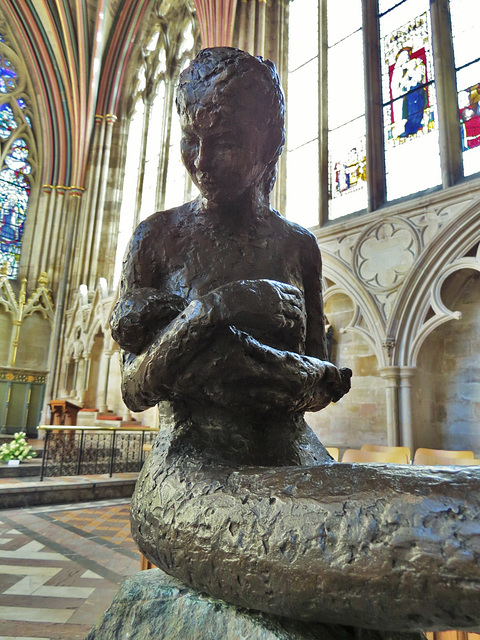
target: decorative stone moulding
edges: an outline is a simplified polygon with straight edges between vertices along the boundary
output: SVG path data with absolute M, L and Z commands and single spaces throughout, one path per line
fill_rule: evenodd
M 398 218 L 388 218 L 366 228 L 358 240 L 353 252 L 353 270 L 357 278 L 370 290 L 383 293 L 398 289 L 413 265 L 420 250 L 420 239 L 416 230 L 408 221 Z
M 454 273 L 464 269 L 468 269 L 480 272 L 480 242 L 475 257 L 464 257 L 457 260 L 453 263 L 444 267 L 441 272 L 431 291 L 430 300 L 430 307 L 425 309 L 423 317 L 423 323 L 412 345 L 412 363 L 415 367 L 418 357 L 419 351 L 427 336 L 443 323 L 453 319 L 461 319 L 462 313 L 458 311 L 448 309 L 443 302 L 441 295 L 441 289 L 447 278 Z M 435 315 L 427 320 L 425 319 L 431 308 Z

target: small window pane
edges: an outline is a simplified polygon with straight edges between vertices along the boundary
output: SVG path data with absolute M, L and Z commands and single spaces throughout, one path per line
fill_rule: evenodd
M 363 32 L 359 31 L 328 50 L 328 99 L 329 129 L 334 129 L 352 120 L 365 113 L 364 75 L 363 66 Z
M 118 283 L 120 278 L 122 263 L 127 244 L 133 230 L 138 184 L 138 177 L 140 165 L 140 152 L 142 136 L 144 113 L 144 106 L 143 102 L 140 98 L 137 102 L 136 109 L 129 126 L 125 167 L 125 171 L 120 214 L 119 231 L 117 238 L 117 246 L 115 262 L 114 279 L 114 286 Z
M 387 195 L 389 200 L 412 194 L 438 185 L 441 181 L 441 176 L 439 156 L 438 134 L 435 132 L 429 135 L 419 135 L 413 144 L 407 141 L 394 148 L 386 148 L 386 171 Z
M 318 0 L 296 0 L 290 3 L 289 16 L 289 71 L 293 71 L 306 62 L 317 56 L 318 56 Z
M 7 58 L 0 52 L 0 93 L 8 93 L 16 89 L 18 76 L 15 68 L 8 58 Z
M 7 272 L 9 277 L 13 279 L 17 277 L 24 226 L 30 191 L 30 186 L 22 170 L 17 171 L 10 168 L 0 170 L 0 264 L 8 264 Z M 12 148 L 12 153 L 7 157 L 11 157 L 16 153 Z M 30 168 L 28 164 L 28 174 Z
M 478 0 L 450 0 L 450 8 L 452 28 L 452 35 L 456 68 L 460 67 L 477 58 L 480 56 L 479 45 L 480 9 Z
M 330 194 L 329 209 L 329 218 L 332 219 L 366 208 L 367 204 L 366 160 L 365 143 L 366 139 L 365 118 L 361 117 L 330 133 L 329 138 L 329 190 Z
M 406 23 L 425 12 L 429 12 L 429 0 L 406 0 L 402 4 L 395 6 L 398 3 L 393 3 L 395 7 L 393 10 L 380 17 L 380 30 L 381 38 L 397 29 Z M 404 37 L 399 28 L 398 38 L 400 39 Z
M 12 108 L 8 104 L 4 103 L 5 104 L 0 105 L 0 138 L 3 140 L 7 140 L 11 134 L 18 126 L 14 116 Z
M 318 0 L 294 0 L 289 6 L 289 67 L 287 117 L 287 147 L 286 162 L 287 166 L 286 207 L 284 213 L 287 218 L 304 226 L 313 226 L 318 224 L 318 189 L 319 179 L 318 156 Z
M 471 175 L 480 171 L 480 63 L 475 63 L 457 73 L 457 85 L 459 89 L 458 95 L 459 115 L 463 153 L 464 175 Z M 477 81 L 472 82 L 473 78 Z
M 318 140 L 316 139 L 294 151 L 288 153 L 287 160 L 287 172 L 288 176 L 286 218 L 307 227 L 314 226 L 319 223 L 318 208 L 319 197 L 318 160 Z
M 379 0 L 379 13 L 382 14 L 387 11 L 399 4 L 401 3 L 401 0 Z
M 314 59 L 289 75 L 288 106 L 287 110 L 288 144 L 288 149 L 292 150 L 318 136 L 318 60 Z
M 163 124 L 164 108 L 164 83 L 161 82 L 156 96 L 153 103 L 149 126 L 145 158 L 143 187 L 140 218 L 142 220 L 153 213 L 157 210 L 156 204 L 157 184 L 159 173 L 159 167 Z
M 358 0 L 344 0 L 340 2 L 337 0 L 329 0 L 327 11 L 327 21 L 328 45 L 331 46 L 345 38 L 362 27 L 362 2 Z

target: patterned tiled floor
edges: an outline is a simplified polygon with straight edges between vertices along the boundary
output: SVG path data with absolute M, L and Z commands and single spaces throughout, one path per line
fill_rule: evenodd
M 110 603 L 125 577 L 140 571 L 140 556 L 130 536 L 129 525 L 129 501 L 124 499 L 105 502 L 85 503 L 0 511 L 0 640 L 82 640 Z

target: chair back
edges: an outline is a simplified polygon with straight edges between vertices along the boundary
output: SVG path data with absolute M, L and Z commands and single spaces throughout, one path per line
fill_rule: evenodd
M 400 451 L 404 452 L 407 456 L 408 461 L 410 461 L 412 457 L 410 448 L 405 446 L 396 446 L 380 445 L 366 444 L 361 446 L 361 450 L 365 451 L 382 452 L 396 451 Z
M 400 451 L 369 451 L 353 449 L 347 449 L 342 456 L 342 462 L 358 462 L 365 463 L 372 462 L 385 463 L 408 464 L 409 462 L 406 452 Z
M 328 452 L 334 460 L 338 462 L 339 460 L 339 448 L 335 447 L 325 447 Z
M 474 459 L 475 457 L 474 452 L 469 450 L 452 450 L 438 449 L 422 448 L 418 448 L 415 452 L 414 460 L 414 464 L 423 464 L 416 462 L 418 456 L 428 456 L 432 457 L 436 459 L 445 458 L 455 458 Z M 436 464 L 442 464 L 440 462 Z M 449 464 L 444 462 L 443 464 Z
M 467 466 L 476 466 L 480 465 L 480 459 L 470 458 L 449 457 L 442 455 L 432 455 L 417 453 L 416 452 L 413 465 L 427 465 L 432 466 L 445 465 L 450 466 L 454 465 Z

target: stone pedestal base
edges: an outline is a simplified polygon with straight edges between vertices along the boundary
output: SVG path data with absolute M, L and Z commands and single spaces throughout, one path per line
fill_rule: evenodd
M 126 580 L 103 617 L 87 636 L 86 640 L 236 640 L 244 638 L 251 640 L 425 640 L 422 633 L 409 633 L 380 632 L 337 625 L 309 624 L 245 610 L 197 593 L 158 569 L 152 569 L 138 574 Z

